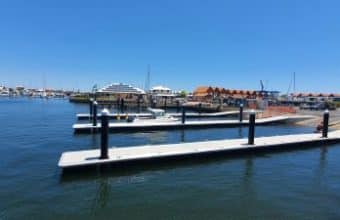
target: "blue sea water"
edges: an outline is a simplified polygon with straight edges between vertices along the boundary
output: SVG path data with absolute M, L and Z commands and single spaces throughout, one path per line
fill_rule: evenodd
M 100 140 L 98 135 L 73 135 L 72 124 L 76 122 L 75 114 L 88 112 L 88 105 L 72 104 L 66 100 L 18 99 L 0 98 L 0 105 L 0 219 L 216 219 L 340 219 L 340 145 L 322 146 L 308 149 L 275 153 L 267 153 L 215 159 L 164 164 L 117 170 L 110 172 L 94 172 L 69 175 L 66 179 L 57 165 L 61 153 L 65 151 L 98 148 Z M 172 143 L 246 137 L 248 129 L 232 128 L 211 129 L 110 134 L 110 145 L 117 147 L 151 144 Z M 256 136 L 262 136 L 312 132 L 313 128 L 286 126 L 256 127 Z

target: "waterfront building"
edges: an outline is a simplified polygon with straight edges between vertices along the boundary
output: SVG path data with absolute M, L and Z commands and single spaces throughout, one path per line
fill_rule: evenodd
M 197 101 L 206 102 L 211 102 L 214 96 L 214 89 L 212 87 L 200 86 L 195 89 L 193 93 L 193 100 Z
M 162 86 L 155 86 L 154 88 L 153 86 L 149 92 L 149 96 L 150 94 L 153 103 L 156 103 L 160 105 L 165 106 L 170 103 L 171 104 L 172 104 L 176 96 L 170 88 Z
M 98 97 L 104 97 L 108 98 L 117 99 L 121 98 L 127 101 L 135 101 L 139 98 L 144 98 L 146 94 L 144 90 L 133 86 L 131 85 L 120 83 L 112 83 L 98 90 L 98 92 L 96 93 Z
M 161 97 L 172 97 L 175 95 L 172 92 L 172 90 L 170 88 L 162 86 L 154 86 L 156 87 L 152 87 L 151 91 L 150 89 L 150 94 L 154 96 Z
M 253 100 L 262 99 L 267 96 L 266 95 L 256 91 L 249 90 L 245 90 L 229 89 L 216 87 L 206 86 L 202 86 L 196 88 L 193 93 L 193 100 L 203 102 L 213 103 L 216 102 L 230 104 L 238 104 L 247 100 Z

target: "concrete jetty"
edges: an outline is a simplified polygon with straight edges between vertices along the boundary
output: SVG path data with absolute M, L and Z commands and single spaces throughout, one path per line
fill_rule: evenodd
M 231 154 L 236 152 L 241 153 L 251 152 L 265 150 L 269 150 L 273 151 L 281 149 L 300 149 L 317 144 L 328 144 L 340 142 L 340 130 L 328 132 L 328 137 L 322 137 L 322 134 L 303 134 L 263 137 L 256 138 L 254 145 L 247 145 L 247 139 L 236 139 L 198 142 L 174 144 L 154 145 L 139 146 L 118 148 L 110 148 L 108 151 L 108 159 L 100 159 L 100 150 L 87 150 L 68 152 L 62 153 L 58 166 L 64 169 L 72 168 L 105 164 L 117 164 L 129 162 L 135 163 L 150 160 L 160 160 L 166 158 L 173 159 L 175 160 L 182 157 L 202 156 L 222 154 L 222 153 Z
M 109 130 L 112 132 L 139 131 L 161 130 L 182 129 L 192 129 L 197 128 L 201 129 L 206 128 L 229 127 L 242 126 L 249 126 L 249 120 L 241 120 L 243 121 L 235 120 L 215 120 L 187 121 L 183 123 L 179 121 L 164 122 L 155 120 L 142 120 L 130 123 L 125 122 L 113 123 L 109 123 Z M 308 119 L 313 116 L 295 115 L 285 115 L 283 116 L 278 116 L 266 118 L 258 119 L 256 121 L 256 125 L 268 125 L 276 123 L 290 123 Z M 100 131 L 101 125 L 99 122 L 95 127 L 92 123 L 85 123 L 83 124 L 74 124 L 73 127 L 75 133 L 85 133 L 96 132 Z
M 207 113 L 186 113 L 186 117 L 189 118 L 209 118 L 229 116 L 237 116 L 239 113 L 239 111 L 223 111 L 225 112 Z M 119 116 L 123 119 L 126 115 L 134 117 L 149 118 L 151 118 L 153 114 L 149 113 L 110 113 L 109 116 L 110 119 L 117 119 L 118 115 Z M 90 114 L 86 113 L 81 113 L 76 115 L 77 119 L 80 120 L 90 120 Z M 180 113 L 169 113 L 167 114 L 173 117 L 180 117 L 183 115 Z M 250 109 L 243 112 L 246 114 L 250 113 Z M 101 117 L 101 114 L 97 114 L 97 117 Z

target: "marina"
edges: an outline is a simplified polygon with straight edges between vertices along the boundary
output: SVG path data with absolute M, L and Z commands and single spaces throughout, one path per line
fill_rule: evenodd
M 340 32 L 338 28 L 340 1 L 325 2 L 293 1 L 107 1 L 39 1 L 35 2 L 23 1 L 7 1 L 1 6 L 0 95 L 0 120 L 2 128 L 0 134 L 0 220 L 102 220 L 113 219 L 122 220 L 265 220 L 270 219 L 325 220 L 340 219 L 340 132 L 339 45 Z

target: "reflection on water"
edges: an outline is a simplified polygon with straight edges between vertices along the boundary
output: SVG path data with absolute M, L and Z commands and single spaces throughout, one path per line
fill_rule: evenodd
M 186 130 L 182 129 L 180 131 L 180 142 L 186 142 L 185 139 L 185 131 Z
M 326 146 L 322 146 L 320 152 L 320 170 L 324 170 L 326 162 L 327 162 L 326 159 L 327 154 L 328 150 Z
M 92 212 L 92 213 L 96 213 L 98 209 L 99 210 L 106 207 L 106 206 L 109 201 L 111 191 L 109 179 L 105 177 L 104 178 L 100 178 L 97 182 L 98 190 L 96 194 L 95 195 L 95 199 L 93 199 Z
M 90 134 L 90 145 L 92 149 L 98 149 L 100 145 L 100 136 L 95 134 Z
M 241 127 L 238 127 L 238 138 L 243 138 L 244 137 L 243 132 L 243 127 L 239 126 Z
M 252 176 L 253 172 L 253 158 L 250 156 L 246 158 L 245 165 L 244 179 L 245 181 L 243 182 L 248 183 Z

